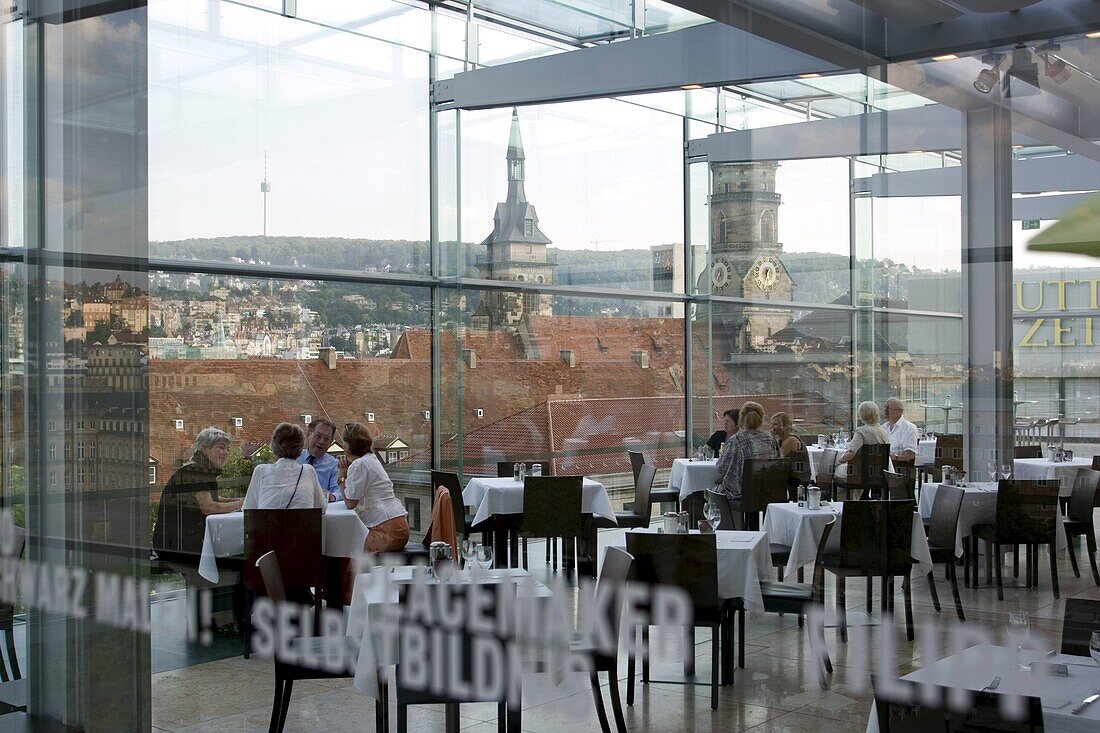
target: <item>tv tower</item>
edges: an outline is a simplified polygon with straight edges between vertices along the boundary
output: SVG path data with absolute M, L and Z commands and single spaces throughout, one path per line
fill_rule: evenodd
M 260 190 L 263 195 L 263 235 L 266 239 L 267 233 L 267 196 L 271 189 L 271 185 L 268 179 L 267 166 L 267 153 L 265 149 L 264 177 L 260 184 Z

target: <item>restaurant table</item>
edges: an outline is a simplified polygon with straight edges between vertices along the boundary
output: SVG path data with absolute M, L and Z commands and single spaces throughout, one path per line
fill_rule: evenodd
M 918 441 L 918 449 L 914 464 L 916 466 L 930 466 L 935 464 L 935 455 L 936 439 L 926 439 Z
M 762 526 L 770 543 L 786 545 L 791 547 L 789 559 L 785 567 L 785 579 L 790 580 L 797 570 L 812 564 L 815 560 L 821 536 L 830 517 L 836 516 L 837 522 L 831 533 L 827 549 L 839 549 L 844 502 L 833 502 L 817 510 L 812 510 L 793 502 L 769 504 Z M 918 578 L 926 575 L 933 567 L 929 548 L 923 525 L 918 515 L 914 514 L 912 527 L 911 556 L 914 561 L 913 575 Z
M 824 448 L 816 445 L 806 447 L 810 458 L 811 480 L 816 482 L 819 469 L 824 458 L 824 453 L 827 449 L 836 451 L 838 460 L 848 449 L 847 444 L 840 444 L 842 445 L 830 446 Z M 843 478 L 847 476 L 850 463 L 837 463 L 834 469 L 834 476 L 837 478 Z M 891 460 L 888 465 L 889 470 L 893 471 L 893 465 Z
M 357 691 L 377 701 L 381 695 L 380 678 L 389 676 L 396 659 L 391 658 L 387 646 L 395 641 L 386 634 L 393 629 L 378 621 L 382 613 L 395 611 L 394 606 L 399 602 L 400 586 L 412 582 L 414 567 L 404 566 L 389 568 L 376 568 L 372 571 L 356 576 L 350 606 L 346 613 L 346 634 L 357 641 L 359 650 L 353 682 Z M 449 583 L 462 584 L 476 583 L 495 586 L 503 582 L 517 582 L 517 599 L 532 598 L 548 602 L 553 596 L 552 591 L 539 581 L 531 579 L 531 586 L 519 581 L 531 578 L 527 571 L 518 568 L 494 570 L 475 574 L 468 570 L 456 570 Z M 447 731 L 457 730 L 457 724 L 452 728 L 452 721 L 457 723 L 457 711 L 448 709 Z
M 761 531 L 749 531 L 717 530 L 716 535 L 718 574 L 718 595 L 724 599 L 742 599 L 746 612 L 764 611 L 760 585 L 761 578 L 767 578 L 772 567 L 767 535 Z M 625 533 L 614 538 L 608 545 L 625 550 L 627 549 Z M 659 533 L 656 528 L 627 530 L 632 533 Z M 692 530 L 690 534 L 698 534 L 698 530 Z
M 209 582 L 218 583 L 220 576 L 216 558 L 237 557 L 244 555 L 244 511 L 207 516 L 198 573 Z M 328 557 L 351 558 L 362 554 L 368 531 L 356 512 L 340 502 L 328 504 L 322 523 L 322 539 L 323 555 Z
M 718 459 L 703 459 L 675 458 L 670 471 L 669 485 L 670 489 L 679 491 L 679 496 L 681 503 L 693 494 L 714 488 L 716 484 Z
M 920 406 L 926 410 L 929 409 L 939 409 L 944 411 L 945 428 L 944 433 L 950 433 L 949 418 L 950 412 L 955 409 L 963 409 L 963 404 L 947 404 L 943 405 L 929 404 L 920 404 Z
M 1044 730 L 1048 733 L 1092 733 L 1100 729 L 1100 702 L 1093 703 L 1076 716 L 1071 710 L 1100 686 L 1100 669 L 1091 658 L 1066 655 L 1044 656 L 1044 652 L 1025 649 L 1020 659 L 1025 664 L 1038 660 L 1067 665 L 1069 675 L 1064 677 L 1018 671 L 1015 649 L 990 645 L 978 645 L 926 665 L 902 677 L 903 681 L 978 691 L 989 685 L 995 675 L 1002 679 L 995 692 L 999 694 L 1017 694 L 1038 697 L 1042 708 Z M 866 729 L 866 733 L 880 733 L 876 705 L 872 702 L 870 715 Z
M 1071 461 L 1053 462 L 1046 458 L 1031 458 L 1027 459 L 1015 459 L 1013 463 L 1014 477 L 1021 480 L 1049 480 L 1057 478 L 1061 485 L 1060 496 L 1067 497 L 1072 493 L 1072 488 L 1078 468 L 1091 468 L 1091 460 L 1086 458 L 1075 458 Z

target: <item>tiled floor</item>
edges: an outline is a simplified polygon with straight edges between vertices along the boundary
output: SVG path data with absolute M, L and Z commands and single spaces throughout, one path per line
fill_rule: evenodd
M 709 686 L 673 683 L 684 678 L 680 659 L 655 660 L 652 677 L 665 681 L 642 686 L 639 677 L 635 704 L 624 709 L 628 729 L 639 733 L 690 730 L 765 733 L 863 733 L 871 702 L 865 656 L 853 641 L 841 645 L 834 629 L 826 628 L 826 640 L 835 668 L 827 691 L 804 679 L 808 640 L 794 618 L 762 615 L 747 619 L 746 668 L 737 670 L 734 686 L 719 689 L 719 710 L 709 709 Z M 154 732 L 267 731 L 273 687 L 271 662 L 235 656 L 155 673 L 152 682 Z M 1001 639 L 1008 611 L 1030 611 L 1035 645 L 1044 648 L 1057 648 L 1063 603 L 1053 600 L 1045 555 L 1040 562 L 1039 589 L 1006 589 L 1004 602 L 997 601 L 995 589 L 960 589 L 968 620 Z M 374 730 L 374 702 L 353 689 L 350 679 L 296 682 L 286 728 L 289 732 L 368 731 Z M 599 727 L 586 679 L 573 679 L 556 687 L 548 675 L 525 676 L 522 728 L 536 733 L 597 732 Z M 917 636 L 914 644 L 905 640 L 900 590 L 897 599 L 898 621 L 890 631 L 896 648 L 894 663 L 898 674 L 919 667 L 922 656 L 942 656 L 949 647 L 948 630 L 957 624 L 947 582 L 938 581 L 944 612 L 934 612 L 925 581 L 914 581 L 913 597 Z M 1064 555 L 1059 564 L 1062 599 L 1073 596 L 1100 599 L 1100 594 L 1085 565 L 1083 578 L 1074 578 Z M 462 730 L 490 733 L 496 730 L 496 706 L 491 704 L 462 705 Z M 409 731 L 444 731 L 442 707 L 414 707 L 409 714 Z M 710 642 L 706 631 L 700 629 L 696 644 L 697 680 L 709 681 Z M 848 582 L 848 613 L 861 611 L 865 593 L 863 580 Z M 878 653 L 881 628 L 871 628 L 869 654 Z M 154 643 L 166 653 L 178 654 L 178 645 L 166 639 Z M 619 682 L 625 703 L 625 660 Z M 832 605 L 835 590 L 829 581 L 826 601 Z M 154 639 L 174 631 L 154 630 Z M 603 544 L 614 534 L 600 535 Z M 177 657 L 162 657 L 179 664 Z

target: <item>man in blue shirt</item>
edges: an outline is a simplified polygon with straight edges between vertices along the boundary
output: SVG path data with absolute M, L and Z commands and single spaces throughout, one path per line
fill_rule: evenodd
M 296 461 L 300 464 L 308 464 L 313 466 L 322 489 L 327 493 L 329 502 L 334 502 L 343 498 L 338 481 L 338 461 L 327 452 L 333 442 L 335 434 L 335 424 L 327 418 L 316 418 L 309 424 L 304 449 Z

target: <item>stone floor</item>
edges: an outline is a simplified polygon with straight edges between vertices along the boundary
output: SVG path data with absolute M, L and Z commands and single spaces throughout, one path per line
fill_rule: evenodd
M 835 629 L 826 628 L 826 640 L 835 668 L 827 691 L 804 679 L 808 639 L 791 616 L 760 615 L 747 618 L 745 669 L 737 669 L 734 686 L 719 689 L 719 710 L 709 709 L 709 686 L 685 684 L 681 659 L 660 658 L 653 664 L 653 682 L 643 687 L 638 679 L 635 704 L 624 709 L 629 731 L 719 730 L 724 732 L 789 733 L 800 732 L 863 733 L 870 709 L 869 676 L 854 643 L 840 644 Z M 234 656 L 216 660 L 162 658 L 152 682 L 154 732 L 267 731 L 274 683 L 271 662 Z M 1040 558 L 1040 586 L 1036 589 L 1005 589 L 1005 601 L 997 601 L 995 588 L 961 589 L 967 619 L 1001 639 L 1007 614 L 1020 609 L 1031 613 L 1035 648 L 1051 649 L 1058 647 L 1063 602 L 1053 600 L 1045 555 Z M 351 679 L 296 682 L 286 732 L 373 731 L 375 702 L 353 689 Z M 522 727 L 526 732 L 557 733 L 564 728 L 580 733 L 600 731 L 586 679 L 568 680 L 557 687 L 548 675 L 533 674 L 524 677 Z M 900 589 L 897 596 L 898 621 L 890 630 L 896 647 L 895 670 L 901 674 L 920 666 L 923 655 L 944 656 L 950 644 L 946 634 L 957 622 L 940 565 L 937 576 L 943 613 L 934 612 L 925 581 L 914 581 L 913 598 L 917 635 L 914 643 L 905 640 Z M 1062 597 L 1100 598 L 1086 566 L 1082 578 L 1074 578 L 1065 555 L 1058 566 Z M 496 729 L 496 705 L 472 704 L 461 706 L 462 730 L 490 733 Z M 444 731 L 442 706 L 416 706 L 409 711 L 410 731 Z M 695 649 L 698 681 L 709 681 L 710 642 L 707 631 L 699 630 Z M 864 581 L 848 582 L 848 610 L 853 623 L 863 616 Z M 164 628 L 154 631 L 154 646 L 171 653 L 175 644 L 166 637 L 180 632 Z M 871 655 L 876 654 L 881 628 L 869 628 Z M 625 660 L 618 681 L 625 699 Z M 833 604 L 834 590 L 831 580 L 827 587 L 827 604 Z M 532 546 L 532 557 L 539 557 L 542 549 Z M 601 534 L 601 545 L 615 534 Z

